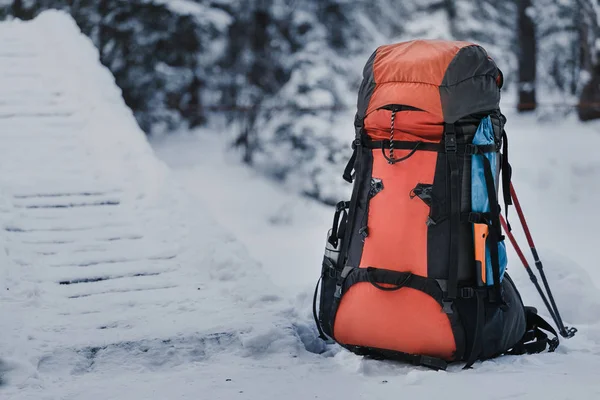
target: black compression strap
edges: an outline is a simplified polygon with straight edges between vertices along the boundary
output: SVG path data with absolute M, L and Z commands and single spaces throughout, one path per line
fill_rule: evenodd
M 464 368 L 465 369 L 470 369 L 477 359 L 478 359 L 481 352 L 483 340 L 483 334 L 485 319 L 485 308 L 483 302 L 483 295 L 479 291 L 475 291 L 476 299 L 477 300 L 476 313 L 475 330 L 473 338 L 473 342 L 471 352 Z
M 503 128 L 502 134 L 503 146 L 501 167 L 502 171 L 503 198 L 505 206 L 505 217 L 508 223 L 508 211 L 509 205 L 512 205 L 512 200 L 510 190 L 511 181 L 512 173 L 512 168 L 509 163 L 508 152 L 508 141 L 506 132 Z
M 415 275 L 409 272 L 403 272 L 369 267 L 367 268 L 354 268 L 348 275 L 343 282 L 342 287 L 342 294 L 345 293 L 354 285 L 361 282 L 368 282 L 378 288 L 381 286 L 380 290 L 384 290 L 388 291 L 397 290 L 403 287 L 407 287 L 421 291 L 433 297 L 437 302 L 441 304 L 442 298 L 442 292 L 438 282 L 434 279 Z M 382 284 L 389 285 L 391 287 L 383 287 Z
M 352 146 L 354 147 L 352 155 L 347 164 L 344 170 L 343 177 L 344 180 L 350 183 L 353 181 L 352 172 L 354 169 L 358 151 L 356 147 Z
M 412 150 L 421 151 L 442 152 L 446 152 L 445 145 L 444 143 L 435 143 L 415 141 L 397 141 L 393 141 L 395 150 Z M 461 154 L 473 154 L 481 152 L 485 153 L 492 152 L 496 152 L 497 148 L 495 144 L 484 145 L 462 144 L 456 144 L 457 152 Z M 386 140 L 376 141 L 364 140 L 363 146 L 366 148 L 375 149 L 388 149 L 390 146 L 390 141 Z
M 445 148 L 450 174 L 450 245 L 448 285 L 446 299 L 450 301 L 456 299 L 458 282 L 458 252 L 460 229 L 460 181 L 459 168 L 457 156 L 457 141 L 454 124 L 445 124 Z M 446 306 L 445 312 L 451 312 L 451 306 Z
M 335 247 L 338 245 L 338 240 L 344 237 L 345 231 L 345 227 L 347 218 L 347 214 L 346 209 L 349 208 L 349 202 L 341 201 L 337 203 L 333 221 L 331 235 L 328 240 L 331 245 Z M 340 225 L 339 221 L 342 214 L 342 224 Z
M 416 366 L 424 366 L 436 370 L 447 370 L 448 362 L 439 358 L 429 356 L 410 354 L 397 351 L 362 346 L 348 345 L 342 345 L 342 346 L 358 355 L 369 357 L 376 359 L 395 360 L 409 363 Z
M 491 256 L 494 285 L 495 290 L 498 296 L 497 299 L 501 301 L 500 268 L 499 264 L 498 243 L 500 242 L 502 233 L 499 218 L 500 212 L 496 194 L 496 189 L 489 159 L 485 156 L 481 155 L 483 160 L 484 172 L 491 216 L 491 222 L 488 239 L 490 255 Z

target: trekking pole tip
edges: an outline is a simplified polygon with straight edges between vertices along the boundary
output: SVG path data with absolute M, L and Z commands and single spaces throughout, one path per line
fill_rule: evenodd
M 577 328 L 573 327 L 564 327 L 560 332 L 561 336 L 568 339 L 574 337 L 575 333 L 578 331 Z

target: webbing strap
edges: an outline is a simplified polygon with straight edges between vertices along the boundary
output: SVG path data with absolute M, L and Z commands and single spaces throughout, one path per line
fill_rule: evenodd
M 393 148 L 396 150 L 413 150 L 416 148 L 417 151 L 446 152 L 445 143 L 436 143 L 417 141 L 401 141 L 393 140 Z M 495 144 L 481 145 L 476 145 L 468 143 L 469 144 L 457 144 L 456 147 L 458 153 L 463 154 L 474 154 L 477 152 L 496 152 L 498 149 Z M 376 149 L 387 149 L 391 146 L 389 140 L 374 141 L 368 140 L 363 140 L 363 145 L 365 148 Z
M 458 279 L 458 253 L 460 229 L 460 190 L 460 181 L 459 168 L 457 156 L 457 141 L 454 124 L 445 124 L 445 149 L 450 175 L 450 228 L 449 271 L 447 292 L 444 301 L 444 312 L 452 314 L 452 301 L 457 297 Z
M 543 352 L 547 347 L 549 352 L 553 352 L 558 347 L 559 343 L 558 335 L 553 327 L 541 317 L 540 317 L 534 309 L 530 307 L 525 307 L 527 325 L 526 332 L 523 337 L 514 347 L 505 353 L 512 355 L 533 354 Z M 548 332 L 554 335 L 554 339 L 550 339 L 544 331 Z
M 320 321 L 318 317 L 317 306 L 317 298 L 319 286 L 322 280 L 323 276 L 322 274 L 318 279 L 315 289 L 313 297 L 313 317 L 319 333 L 319 337 L 323 340 L 327 340 L 327 337 L 322 328 L 321 325 Z
M 350 206 L 350 202 L 345 201 L 341 201 L 336 204 L 336 210 L 334 216 L 332 227 L 331 235 L 328 240 L 330 244 L 334 247 L 338 245 L 338 240 L 344 237 L 346 227 L 347 215 L 347 210 Z M 340 216 L 342 216 L 342 224 L 340 224 Z
M 363 140 L 358 139 L 352 142 L 353 152 L 344 170 L 343 179 L 349 183 L 353 183 L 353 173 L 357 158 L 358 146 L 362 146 L 371 149 L 381 149 L 385 158 L 391 160 L 385 153 L 385 150 L 392 148 L 398 150 L 411 150 L 411 153 L 399 159 L 393 159 L 392 165 L 405 160 L 418 151 L 426 151 L 442 153 L 446 153 L 446 148 L 445 143 L 434 143 L 418 141 L 397 141 L 383 140 L 379 141 Z M 456 144 L 456 152 L 459 154 L 465 154 L 469 155 L 476 154 L 480 152 L 495 152 L 499 150 L 495 144 L 484 145 L 462 144 Z
M 503 146 L 501 167 L 502 173 L 503 198 L 505 206 L 505 216 L 508 225 L 508 213 L 509 205 L 513 204 L 511 195 L 510 191 L 512 172 L 512 168 L 509 163 L 508 154 L 508 141 L 506 132 L 503 128 L 502 134 Z
M 437 280 L 413 274 L 409 272 L 402 272 L 371 267 L 366 268 L 354 268 L 349 271 L 342 284 L 342 294 L 348 291 L 354 285 L 361 282 L 368 282 L 378 289 L 386 291 L 392 291 L 407 287 L 421 291 L 429 295 L 441 304 L 442 298 L 442 291 Z M 388 287 L 381 285 L 389 285 Z
M 499 218 L 500 212 L 496 194 L 496 189 L 492 172 L 490 160 L 484 155 L 480 155 L 483 159 L 484 172 L 491 216 L 491 222 L 488 239 L 488 247 L 491 257 L 494 286 L 497 296 L 497 300 L 501 301 L 502 296 L 500 281 L 500 268 L 499 261 L 498 244 L 501 240 L 502 234 Z
M 419 355 L 390 350 L 376 348 L 363 346 L 349 345 L 341 345 L 356 354 L 377 359 L 395 360 L 409 363 L 416 366 L 424 366 L 436 370 L 446 370 L 449 363 L 442 359 L 424 355 Z
M 464 369 L 468 369 L 472 367 L 472 366 L 479 357 L 481 353 L 482 347 L 484 326 L 485 322 L 485 308 L 483 302 L 483 294 L 478 291 L 475 291 L 476 299 L 477 303 L 476 308 L 476 313 L 475 329 L 473 338 L 473 342 L 470 355 L 465 365 Z
M 344 170 L 343 177 L 344 180 L 350 183 L 352 183 L 353 179 L 352 173 L 355 167 L 356 160 L 357 156 L 357 152 L 358 152 L 356 147 L 353 142 L 353 151 L 352 155 L 347 164 Z

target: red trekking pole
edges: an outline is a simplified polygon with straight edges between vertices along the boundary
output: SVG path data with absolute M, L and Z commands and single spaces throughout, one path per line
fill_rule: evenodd
M 506 222 L 504 217 L 500 216 L 502 226 L 530 277 L 555 323 L 557 326 L 561 335 L 566 338 L 572 338 L 578 330 L 573 327 L 569 328 L 564 325 L 553 296 L 543 269 L 543 265 L 540 259 L 524 215 L 512 183 L 511 182 L 510 190 L 513 201 L 520 221 L 525 234 L 537 268 L 540 274 L 545 289 L 548 295 L 548 299 L 544 294 L 537 279 L 529 265 L 520 247 L 517 243 Z

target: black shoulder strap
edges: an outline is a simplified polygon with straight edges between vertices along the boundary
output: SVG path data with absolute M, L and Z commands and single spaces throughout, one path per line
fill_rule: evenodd
M 491 217 L 488 242 L 488 246 L 490 253 L 492 265 L 493 283 L 497 296 L 497 300 L 501 302 L 501 296 L 502 294 L 500 282 L 500 269 L 499 262 L 498 243 L 503 239 L 500 222 L 500 211 L 497 199 L 496 190 L 491 164 L 488 158 L 483 154 L 481 154 L 483 161 L 485 181 L 490 208 Z

